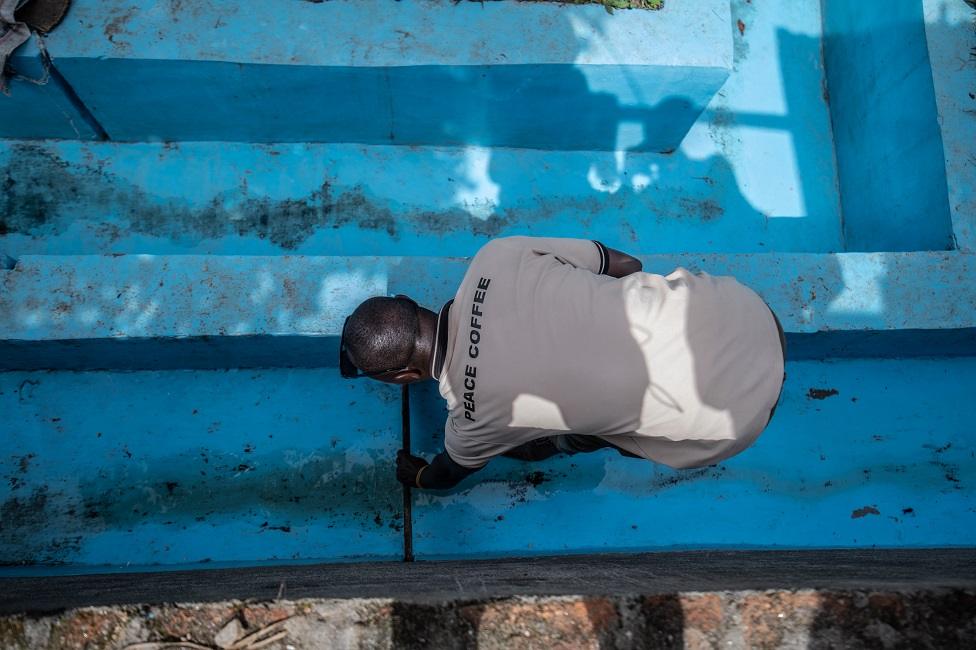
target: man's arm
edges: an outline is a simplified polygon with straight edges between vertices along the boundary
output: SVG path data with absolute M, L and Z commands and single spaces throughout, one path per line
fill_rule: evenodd
M 461 466 L 452 460 L 446 451 L 439 453 L 429 465 L 423 458 L 412 455 L 401 449 L 397 455 L 397 478 L 405 485 L 425 489 L 450 489 L 467 477 L 480 469 Z
M 604 274 L 612 277 L 619 278 L 629 275 L 633 273 L 642 271 L 642 263 L 636 258 L 626 253 L 599 244 L 607 258 L 606 269 Z

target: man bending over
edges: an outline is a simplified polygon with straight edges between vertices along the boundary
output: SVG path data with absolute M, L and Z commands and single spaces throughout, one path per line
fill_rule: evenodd
M 621 453 L 682 469 L 713 464 L 742 451 L 754 442 L 770 420 L 783 384 L 785 343 L 779 323 L 761 297 L 732 278 L 695 274 L 680 268 L 666 276 L 643 273 L 638 259 L 589 240 L 513 237 L 490 241 L 474 257 L 454 298 L 435 313 L 404 296 L 372 298 L 362 303 L 345 322 L 340 349 L 340 368 L 344 377 L 368 377 L 396 385 L 435 379 L 450 411 L 445 424 L 445 449 L 430 462 L 401 450 L 397 457 L 397 475 L 401 482 L 419 488 L 448 489 L 501 455 L 529 461 L 611 447 Z

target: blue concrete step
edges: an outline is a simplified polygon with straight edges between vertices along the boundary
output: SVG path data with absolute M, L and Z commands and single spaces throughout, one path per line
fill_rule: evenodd
M 334 367 L 343 320 L 364 298 L 405 293 L 434 310 L 453 297 L 468 262 L 464 259 L 410 257 L 188 256 L 113 255 L 107 256 L 24 256 L 12 270 L 0 272 L 0 369 L 141 369 L 263 367 Z M 898 253 L 689 255 L 643 256 L 646 271 L 667 274 L 678 266 L 735 277 L 760 293 L 782 319 L 793 358 L 976 355 L 976 311 L 960 307 L 976 303 L 976 258 L 969 252 Z
M 832 146 L 819 135 L 829 130 L 829 111 L 818 96 L 797 98 L 804 111 L 782 122 L 772 145 L 769 131 L 726 122 L 727 105 L 719 101 L 698 123 L 677 153 L 552 152 L 520 149 L 452 148 L 298 144 L 185 143 L 155 144 L 1 141 L 0 249 L 12 256 L 31 254 L 146 253 L 157 254 L 472 255 L 491 237 L 517 234 L 597 238 L 614 248 L 639 252 L 834 252 L 844 250 Z M 736 79 L 743 103 L 751 98 L 748 77 Z M 910 248 L 915 237 L 892 226 Z M 802 145 L 801 160 L 793 151 Z
M 0 372 L 0 431 L 6 446 L 0 461 L 0 558 L 3 574 L 68 573 L 98 567 L 126 570 L 310 560 L 397 559 L 402 548 L 401 495 L 393 473 L 393 457 L 400 443 L 398 390 L 374 383 L 341 381 L 333 369 L 136 372 Z M 502 458 L 449 493 L 414 494 L 415 547 L 419 558 L 496 556 L 683 548 L 783 548 L 967 546 L 976 527 L 976 449 L 970 424 L 976 358 L 953 359 L 804 361 L 788 363 L 786 387 L 774 420 L 752 449 L 713 468 L 677 471 L 604 452 L 530 465 Z M 440 449 L 444 407 L 432 385 L 413 394 L 414 452 L 429 455 Z
M 284 3 L 199 1 L 190 6 L 160 4 L 149 0 L 75 1 L 66 19 L 47 41 L 57 68 L 112 139 L 128 141 L 165 140 L 221 140 L 263 142 L 345 142 L 448 145 L 469 144 L 557 149 L 613 150 L 619 147 L 618 122 L 626 123 L 634 140 L 624 146 L 646 151 L 673 151 L 731 72 L 732 27 L 728 0 L 666 3 L 663 10 L 607 13 L 601 6 L 557 6 L 550 3 L 336 0 L 326 3 L 288 2 Z M 16 122 L 0 130 L 7 137 L 24 135 Z

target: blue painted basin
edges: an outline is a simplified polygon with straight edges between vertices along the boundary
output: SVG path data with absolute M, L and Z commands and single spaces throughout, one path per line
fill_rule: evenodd
M 510 234 L 597 238 L 609 246 L 640 255 L 649 271 L 668 272 L 677 265 L 733 275 L 752 285 L 777 311 L 788 334 L 788 380 L 774 421 L 752 449 L 715 467 L 677 471 L 603 452 L 529 465 L 501 459 L 448 493 L 414 493 L 413 540 L 418 559 L 669 550 L 670 549 L 972 546 L 976 540 L 976 173 L 971 162 L 972 14 L 963 0 L 905 0 L 899 4 L 804 0 L 788 7 L 734 0 L 719 37 L 729 40 L 728 69 L 679 130 L 674 151 L 646 145 L 655 132 L 635 88 L 619 81 L 642 65 L 628 58 L 609 82 L 587 66 L 631 55 L 616 33 L 642 39 L 638 50 L 667 67 L 666 54 L 709 50 L 676 41 L 720 32 L 671 6 L 642 18 L 647 30 L 633 34 L 633 14 L 552 7 L 536 27 L 560 30 L 560 79 L 569 80 L 581 103 L 567 103 L 544 144 L 493 140 L 485 134 L 509 133 L 466 118 L 450 126 L 418 109 L 401 130 L 418 139 L 313 137 L 321 87 L 301 103 L 301 88 L 321 76 L 314 62 L 300 57 L 338 56 L 333 45 L 319 43 L 293 53 L 297 58 L 284 86 L 269 86 L 259 109 L 296 128 L 275 138 L 252 130 L 255 104 L 221 104 L 219 125 L 210 118 L 194 121 L 208 97 L 202 85 L 190 104 L 170 112 L 164 104 L 182 102 L 180 71 L 192 61 L 242 58 L 242 33 L 206 29 L 189 14 L 152 15 L 144 2 L 111 2 L 111 10 L 89 25 L 93 3 L 78 2 L 49 43 L 56 68 L 58 43 L 75 48 L 65 73 L 95 65 L 84 56 L 115 58 L 129 85 L 144 78 L 151 101 L 136 110 L 101 86 L 111 86 L 111 76 L 84 86 L 66 106 L 51 88 L 13 81 L 11 98 L 0 98 L 23 129 L 0 141 L 0 575 L 392 559 L 402 557 L 405 514 L 392 460 L 400 445 L 400 391 L 368 381 L 340 380 L 334 361 L 339 329 L 346 314 L 367 295 L 407 292 L 432 309 L 451 298 L 469 256 L 491 238 Z M 412 401 L 413 452 L 430 456 L 441 449 L 444 408 L 434 385 L 414 389 Z M 447 92 L 469 102 L 466 78 L 442 60 L 443 68 L 417 72 L 408 94 Z M 398 63 L 384 36 L 350 29 L 379 72 Z M 285 22 L 298 30 L 321 5 L 291 2 Z M 230 73 L 202 67 L 222 101 L 235 91 Z M 175 46 L 145 26 L 180 19 Z M 503 39 L 492 52 L 551 51 Z M 45 109 L 29 114 L 3 101 L 44 102 Z M 424 32 L 472 45 L 430 22 Z M 284 48 L 292 35 L 259 22 Z M 356 118 L 367 127 L 375 112 L 366 103 Z M 144 125 L 165 124 L 157 138 Z

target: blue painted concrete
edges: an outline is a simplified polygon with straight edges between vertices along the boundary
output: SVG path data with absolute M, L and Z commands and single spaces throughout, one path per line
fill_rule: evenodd
M 30 256 L 21 258 L 13 270 L 0 272 L 0 347 L 5 353 L 1 368 L 96 368 L 225 367 L 230 357 L 233 365 L 286 366 L 335 366 L 338 339 L 345 317 L 366 297 L 406 293 L 433 310 L 452 298 L 468 264 L 465 259 L 409 257 L 181 256 L 104 256 Z M 894 336 L 886 346 L 883 335 L 913 332 L 912 338 L 924 338 L 926 332 L 946 334 L 941 348 L 933 335 L 914 354 L 959 354 L 972 349 L 976 324 L 976 265 L 973 253 L 926 253 L 711 255 L 662 255 L 641 257 L 646 271 L 665 274 L 679 266 L 716 275 L 732 275 L 757 291 L 776 311 L 788 336 L 805 346 L 804 357 L 902 355 L 911 349 L 903 336 Z
M 970 360 L 805 362 L 789 363 L 786 389 L 771 425 L 752 448 L 720 465 L 698 470 L 675 471 L 607 452 L 552 460 L 533 465 L 504 460 L 491 463 L 484 473 L 468 479 L 450 494 L 417 494 L 413 513 L 417 557 L 432 558 L 685 548 L 923 546 L 969 546 L 976 540 L 976 508 L 972 491 L 976 477 L 976 447 L 971 404 L 976 381 L 976 360 Z M 437 431 L 443 415 L 432 407 L 415 425 L 415 431 Z M 435 433 L 418 438 L 418 448 L 431 453 L 439 442 Z M 811 397 L 811 389 L 828 391 L 823 400 Z
M 60 70 L 114 140 L 167 140 L 284 141 L 507 146 L 570 150 L 612 150 L 617 148 L 617 123 L 624 120 L 643 131 L 640 141 L 626 147 L 646 151 L 673 151 L 730 73 L 732 51 L 728 1 L 712 0 L 658 10 L 609 13 L 598 6 L 562 6 L 508 2 L 446 4 L 412 0 L 395 4 L 381 0 L 337 0 L 329 3 L 195 2 L 191 8 L 142 0 L 76 1 L 65 24 L 51 36 L 50 49 Z
M 57 138 L 87 140 L 97 140 L 99 135 L 73 101 L 70 92 L 56 74 L 52 75 L 34 38 L 15 50 L 8 62 L 12 75 L 8 82 L 7 95 L 0 95 L 0 136 L 30 138 Z
M 825 37 L 824 56 L 838 164 L 846 242 L 853 250 L 891 250 L 952 249 L 952 225 L 948 205 L 942 137 L 937 120 L 936 104 L 922 12 L 922 0 L 903 0 L 882 3 L 823 0 Z
M 397 391 L 368 382 L 341 382 L 333 370 L 205 371 L 201 372 L 73 373 L 0 373 L 0 405 L 9 416 L 0 423 L 6 451 L 0 459 L 1 556 L 6 563 L 35 562 L 39 565 L 4 568 L 4 574 L 44 571 L 44 565 L 66 563 L 65 571 L 100 565 L 131 570 L 151 564 L 207 566 L 211 563 L 395 558 L 400 550 L 400 492 L 393 476 L 393 455 L 399 443 Z M 976 382 L 976 362 L 969 360 L 802 362 L 788 365 L 788 385 L 772 426 L 745 454 L 711 469 L 678 472 L 606 453 L 526 465 L 501 459 L 450 494 L 415 494 L 414 510 L 417 553 L 422 558 L 668 548 L 971 545 L 976 521 L 972 490 L 976 476 L 971 410 L 964 408 Z M 431 454 L 440 443 L 444 406 L 432 386 L 414 394 L 414 451 Z M 828 394 L 822 400 L 810 397 L 811 389 Z
M 0 368 L 110 368 L 103 371 L 0 371 L 0 438 L 9 443 L 0 463 L 0 561 L 39 563 L 4 568 L 4 574 L 399 557 L 401 495 L 391 473 L 399 436 L 398 393 L 373 383 L 339 381 L 333 366 L 341 318 L 365 294 L 407 292 L 433 307 L 452 295 L 469 256 L 491 237 L 513 234 L 587 236 L 641 255 L 647 269 L 665 273 L 677 265 L 735 275 L 758 289 L 783 318 L 790 351 L 786 392 L 771 427 L 754 448 L 716 468 L 680 473 L 604 453 L 531 467 L 501 460 L 453 493 L 415 496 L 417 549 L 421 558 L 680 548 L 972 545 L 976 539 L 972 395 L 976 377 L 976 275 L 965 243 L 973 219 L 960 160 L 973 132 L 954 71 L 932 70 L 939 114 L 958 251 L 933 251 L 932 228 L 914 214 L 884 221 L 867 243 L 846 238 L 837 170 L 852 161 L 834 144 L 823 63 L 820 2 L 763 3 L 735 0 L 721 28 L 732 35 L 732 73 L 672 155 L 636 152 L 649 130 L 632 109 L 644 100 L 596 71 L 631 54 L 609 48 L 630 22 L 604 19 L 571 25 L 582 41 L 565 38 L 562 22 L 545 33 L 560 43 L 538 48 L 575 63 L 616 151 L 545 151 L 489 147 L 414 147 L 295 143 L 108 143 L 0 141 L 0 254 L 20 258 L 13 271 L 0 271 Z M 226 65 L 223 52 L 254 47 L 254 39 L 209 40 L 224 29 L 199 29 L 217 2 L 186 8 L 173 32 L 194 37 L 142 39 L 153 20 L 171 21 L 179 3 L 161 4 L 82 27 L 110 62 L 198 57 L 209 65 Z M 415 452 L 439 451 L 444 405 L 429 385 L 413 395 Z M 336 44 L 319 38 L 281 38 L 267 44 L 270 59 L 246 64 L 302 67 Z M 363 67 L 401 57 L 400 41 L 367 34 L 347 54 Z M 472 57 L 463 65 L 494 65 L 482 47 L 449 50 L 461 40 L 497 37 L 465 25 L 432 56 Z M 289 18 L 356 3 L 291 3 L 282 25 L 303 34 Z M 929 60 L 942 61 L 952 48 L 934 45 L 929 17 Z M 895 239 L 906 252 L 856 253 Z M 235 29 L 263 35 L 271 23 L 237 21 Z M 696 3 L 669 3 L 672 10 L 701 11 Z M 484 8 L 531 9 L 500 1 Z M 637 55 L 644 39 L 628 38 Z M 307 121 L 314 111 L 291 111 Z
M 331 370 L 105 373 L 0 373 L 0 434 L 5 444 L 1 457 L 0 558 L 4 564 L 65 564 L 126 566 L 320 558 L 339 560 L 359 558 L 396 559 L 402 548 L 402 498 L 389 463 L 399 445 L 399 391 L 371 382 L 344 382 Z
M 976 113 L 976 58 L 958 55 L 976 48 L 976 31 L 972 27 L 972 8 L 963 0 L 924 0 L 926 39 L 945 159 L 948 200 L 956 246 L 963 250 L 976 250 L 976 165 L 973 156 L 973 117 Z
M 693 128 L 705 138 L 694 145 L 714 153 L 616 154 L 593 152 L 546 152 L 506 149 L 453 149 L 328 145 L 156 144 L 0 143 L 0 175 L 13 181 L 8 192 L 0 194 L 0 220 L 7 254 L 150 253 L 364 255 L 473 255 L 490 237 L 519 234 L 576 236 L 586 234 L 619 249 L 641 252 L 719 251 L 742 252 L 789 251 L 824 252 L 842 250 L 840 218 L 829 142 L 817 152 L 825 166 L 812 170 L 805 205 L 781 190 L 795 184 L 791 149 L 770 152 L 764 143 L 741 141 L 754 128 L 718 127 L 707 120 Z M 769 163 L 766 182 L 739 186 L 757 158 Z M 721 153 L 727 141 L 732 159 Z
M 8 254 L 167 253 L 362 255 L 471 255 L 491 237 L 515 234 L 578 236 L 583 232 L 619 249 L 641 252 L 830 252 L 844 249 L 828 106 L 823 98 L 819 6 L 815 2 L 779 9 L 743 2 L 736 2 L 730 28 L 735 30 L 734 72 L 674 154 L 619 152 L 551 152 L 498 148 L 447 148 L 296 144 L 260 145 L 219 143 L 107 144 L 0 142 L 0 166 L 10 190 L 0 194 L 0 231 Z M 640 141 L 640 131 L 625 121 L 614 126 L 622 149 Z

